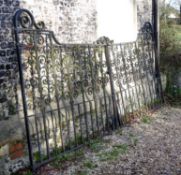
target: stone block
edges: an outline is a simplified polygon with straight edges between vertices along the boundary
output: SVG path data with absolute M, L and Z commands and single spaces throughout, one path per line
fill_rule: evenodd
M 24 120 L 22 119 L 20 119 L 16 116 L 14 116 L 8 119 L 9 120 L 4 120 L 0 121 L 0 145 L 7 144 L 5 143 L 10 143 L 17 140 L 22 140 L 24 137 L 25 132 L 24 127 Z
M 23 158 L 24 154 L 24 152 L 25 146 L 23 142 L 19 141 L 18 142 L 12 143 L 10 144 L 9 149 L 9 153 L 11 160 L 14 160 L 19 158 Z
M 0 158 L 3 156 L 9 155 L 9 144 L 6 144 L 0 147 Z
M 6 51 L 5 50 L 1 50 L 0 53 L 0 57 L 5 57 L 6 55 Z

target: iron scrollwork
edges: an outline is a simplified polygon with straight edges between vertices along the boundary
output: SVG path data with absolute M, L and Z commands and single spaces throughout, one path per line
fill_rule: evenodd
M 150 23 L 146 23 L 141 32 L 138 40 L 130 43 L 115 44 L 106 37 L 101 38 L 97 43 L 91 44 L 62 44 L 57 41 L 52 31 L 46 30 L 44 23 L 36 23 L 32 14 L 28 10 L 22 9 L 16 12 L 14 19 L 14 23 L 19 66 L 20 70 L 21 86 L 26 123 L 31 165 L 34 169 L 35 164 L 48 162 L 42 157 L 46 157 L 49 160 L 52 156 L 52 151 L 58 147 L 63 151 L 72 150 L 72 144 L 76 147 L 81 144 L 83 140 L 92 138 L 96 134 L 104 135 L 103 134 L 116 127 L 116 122 L 120 122 L 121 118 L 115 118 L 115 114 L 120 117 L 134 111 L 144 105 L 155 99 L 154 94 L 155 90 L 154 85 L 155 81 L 154 72 L 154 59 L 152 37 L 152 28 Z M 35 160 L 35 153 L 38 153 L 40 160 Z

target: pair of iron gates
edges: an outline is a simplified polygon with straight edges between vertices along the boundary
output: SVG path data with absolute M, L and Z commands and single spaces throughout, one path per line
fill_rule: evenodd
M 35 170 L 42 165 L 52 160 L 57 156 L 57 152 L 63 154 L 66 152 L 75 150 L 87 141 L 94 137 L 103 135 L 108 132 L 117 128 L 123 124 L 127 115 L 146 106 L 151 106 L 161 100 L 161 86 L 159 74 L 155 68 L 155 48 L 151 23 L 146 23 L 139 34 L 137 41 L 123 44 L 115 44 L 111 43 L 105 38 L 94 44 L 61 44 L 55 38 L 53 32 L 45 29 L 43 23 L 36 24 L 32 15 L 28 10 L 18 10 L 14 17 L 14 24 L 20 76 L 21 89 L 29 152 L 30 164 L 31 168 Z

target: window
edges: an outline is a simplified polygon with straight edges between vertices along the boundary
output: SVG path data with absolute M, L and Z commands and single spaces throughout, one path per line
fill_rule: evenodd
M 108 37 L 116 43 L 122 42 L 126 42 L 136 40 L 137 34 L 137 11 L 136 0 L 96 0 L 97 4 L 97 19 L 98 17 L 97 24 L 97 38 L 101 37 L 102 36 L 106 36 Z

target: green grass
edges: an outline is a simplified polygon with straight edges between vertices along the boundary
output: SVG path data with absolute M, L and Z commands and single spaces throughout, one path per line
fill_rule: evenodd
M 181 25 L 173 25 L 173 27 L 175 30 L 175 37 L 177 41 L 181 42 Z
M 152 120 L 149 116 L 143 116 L 141 119 L 141 121 L 145 124 L 150 124 Z
M 121 144 L 119 145 L 115 145 L 111 151 L 103 152 L 98 154 L 98 155 L 100 159 L 100 161 L 108 161 L 117 160 L 119 156 L 125 154 L 128 150 L 128 145 L 126 144 Z
M 136 146 L 138 142 L 138 138 L 134 135 L 131 133 L 130 132 L 129 137 L 131 141 L 131 144 L 134 146 Z
M 42 154 L 40 155 L 39 151 L 38 151 L 34 153 L 33 154 L 34 159 L 37 163 L 38 162 L 42 160 L 40 159 L 45 160 L 47 159 L 47 156 Z
M 86 160 L 83 165 L 85 165 L 83 166 L 89 169 L 93 169 L 97 167 L 96 163 L 95 165 L 91 160 Z
M 103 149 L 104 149 L 104 144 L 102 140 L 103 139 L 98 138 L 93 140 L 92 140 L 87 144 L 90 149 L 94 152 L 98 152 Z
M 120 128 L 116 130 L 115 133 L 119 135 L 122 135 L 122 128 L 121 130 Z
M 84 157 L 84 153 L 83 149 L 80 149 L 74 152 L 67 153 L 61 156 L 57 157 L 55 161 L 51 163 L 52 166 L 58 169 L 62 167 L 63 167 L 64 163 L 70 161 L 70 162 L 73 161 L 78 158 L 82 158 Z
M 78 171 L 74 174 L 71 175 L 88 175 L 88 172 L 85 170 L 80 170 L 82 171 Z
M 32 175 L 34 174 L 30 171 L 26 171 L 28 172 L 19 173 L 21 172 L 12 173 L 11 175 Z

